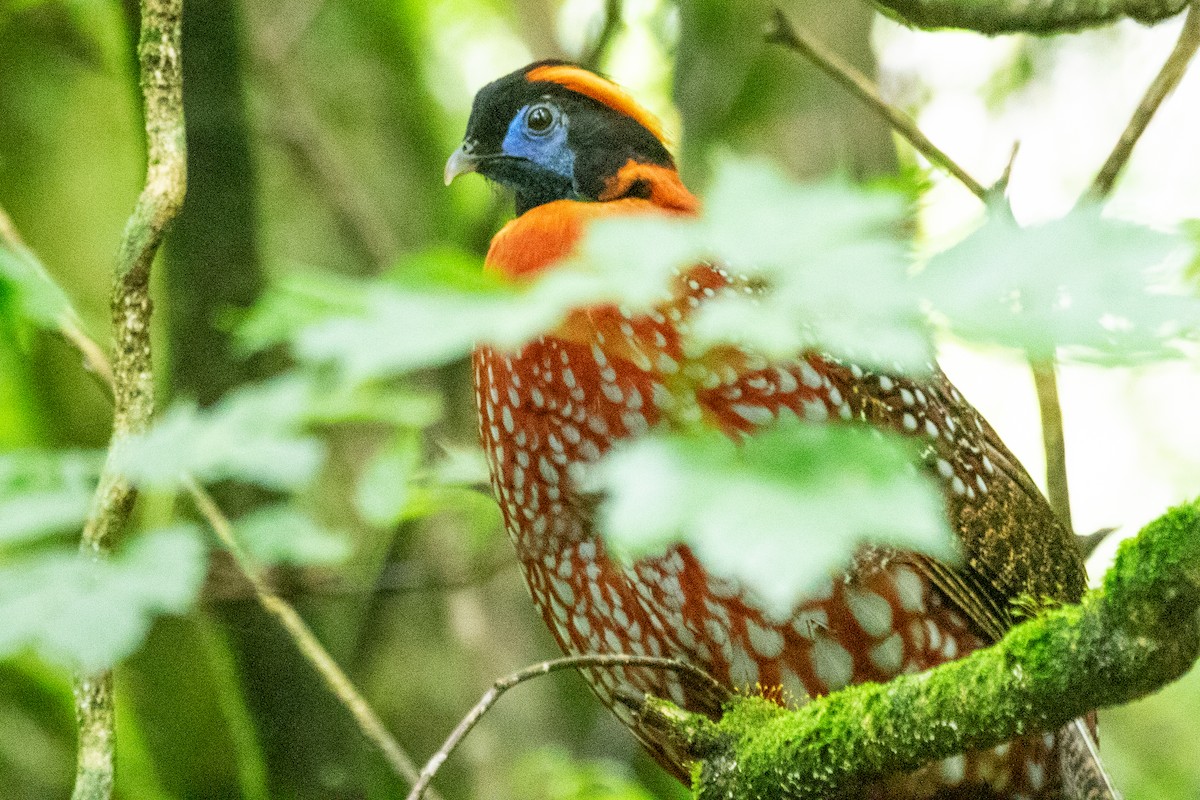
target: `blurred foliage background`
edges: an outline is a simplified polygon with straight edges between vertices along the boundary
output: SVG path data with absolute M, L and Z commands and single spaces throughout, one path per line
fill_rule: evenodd
M 877 119 L 809 65 L 761 40 L 770 4 L 757 0 L 454 0 L 432 3 L 409 0 L 190 0 L 185 11 L 184 61 L 189 160 L 189 195 L 156 272 L 158 364 L 162 398 L 210 404 L 231 389 L 280 369 L 285 356 L 270 350 L 246 358 L 231 331 L 272 281 L 314 268 L 358 276 L 381 274 L 406 256 L 451 250 L 481 257 L 510 205 L 478 180 L 442 187 L 441 167 L 461 134 L 475 89 L 536 57 L 589 58 L 667 119 L 686 180 L 702 189 L 713 151 L 765 153 L 802 179 L 837 173 L 862 181 L 912 180 L 922 167 Z M 331 432 L 331 455 L 306 504 L 320 520 L 350 536 L 351 554 L 339 567 L 276 568 L 271 574 L 411 753 L 424 759 L 495 677 L 557 653 L 533 610 L 490 502 L 458 498 L 440 513 L 374 525 L 363 522 L 355 495 L 364 465 L 395 444 L 369 423 Z M 397 796 L 403 789 L 223 557 L 216 555 L 196 612 L 156 623 L 145 646 L 118 670 L 118 795 L 125 798 L 244 797 L 348 798 Z M 865 4 L 792 0 L 788 12 L 885 87 L 986 184 L 1000 175 L 1013 137 L 1025 141 L 1012 184 L 1017 214 L 1044 219 L 1087 182 L 1173 37 L 1170 23 L 1148 32 L 1133 25 L 1052 40 L 910 33 L 882 20 Z M 79 0 L 0 0 L 0 203 L 97 335 L 107 330 L 107 290 L 115 246 L 142 181 L 144 148 L 135 73 L 136 4 Z M 580 678 L 562 673 L 517 689 L 489 716 L 443 771 L 438 783 L 447 797 L 628 798 L 684 797 L 591 697 Z M 1181 422 L 1197 384 L 1176 366 L 1123 373 L 1106 385 L 1089 372 L 1065 379 L 1068 446 L 1093 454 L 1072 475 L 1080 527 L 1140 522 L 1200 487 L 1195 431 Z M 0 293 L 0 448 L 105 446 L 110 405 L 65 344 L 18 325 Z M 28 656 L 0 662 L 0 800 L 68 795 L 75 762 L 69 674 Z M 1103 715 L 1103 750 L 1129 798 L 1200 797 L 1194 739 L 1200 728 L 1200 675 L 1194 674 L 1154 698 Z M 1116 201 L 1131 215 L 1165 224 L 1200 213 L 1196 159 L 1179 158 L 1200 136 L 1194 74 L 1163 112 Z M 1037 473 L 1036 408 L 1017 362 L 946 343 L 951 374 Z M 428 454 L 475 442 L 474 408 L 465 363 L 423 373 L 416 389 L 434 423 L 413 446 Z M 961 232 L 981 211 L 962 189 L 930 174 L 919 238 L 930 247 Z M 1055 127 L 1055 97 L 1108 107 L 1107 116 Z M 221 503 L 233 513 L 260 506 L 270 493 L 218 486 Z M 171 518 L 172 498 L 150 494 L 142 504 L 143 523 Z M 1176 424 L 1148 428 L 1140 417 L 1161 401 Z M 1097 458 L 1089 447 L 1120 425 L 1116 448 Z M 1090 475 L 1106 468 L 1122 491 Z M 1125 506 L 1091 503 L 1123 494 Z M 1192 113 L 1174 110 L 1190 96 Z

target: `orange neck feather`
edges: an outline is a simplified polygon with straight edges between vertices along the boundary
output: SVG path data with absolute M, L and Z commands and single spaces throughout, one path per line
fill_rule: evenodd
M 504 226 L 493 238 L 485 263 L 487 269 L 516 280 L 532 278 L 570 254 L 582 237 L 587 224 L 592 220 L 614 216 L 653 213 L 693 215 L 699 212 L 700 203 L 681 182 L 677 172 L 669 168 L 630 161 L 609 180 L 601 202 L 559 200 L 534 207 Z

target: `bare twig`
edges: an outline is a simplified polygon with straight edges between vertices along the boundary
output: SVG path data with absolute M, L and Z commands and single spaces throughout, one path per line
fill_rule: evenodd
M 1185 72 L 1190 61 L 1200 46 L 1200 0 L 1192 1 L 1179 38 L 1172 52 L 1151 84 L 1108 158 L 1095 178 L 1090 189 L 1091 197 L 1098 199 L 1106 197 L 1111 191 L 1117 177 L 1129 159 L 1134 147 L 1165 98 L 1177 85 Z
M 776 8 L 766 35 L 767 41 L 781 44 L 805 56 L 823 71 L 848 89 L 888 122 L 892 127 L 932 164 L 950 173 L 978 198 L 986 203 L 990 201 L 990 193 L 977 181 L 921 132 L 914 120 L 884 100 L 873 82 L 804 30 L 793 24 L 781 10 Z
M 329 688 L 353 717 L 364 735 L 379 749 L 397 774 L 414 784 L 418 779 L 418 772 L 412 760 L 393 737 L 348 677 L 332 658 L 294 608 L 273 591 L 260 574 L 257 567 L 237 541 L 230 522 L 207 492 L 192 477 L 186 477 L 183 481 L 197 508 L 229 551 L 254 589 L 260 604 L 283 625 L 307 660 L 313 665 Z
M 1073 530 L 1071 519 L 1065 452 L 1065 444 L 1062 413 L 1059 399 L 1054 361 L 1035 361 L 1030 363 L 1039 406 L 1046 466 L 1047 496 L 1052 510 L 1068 530 Z
M 580 65 L 590 70 L 596 70 L 601 64 L 616 35 L 622 27 L 622 21 L 623 5 L 622 0 L 606 0 L 602 27 L 591 47 L 586 50 L 579 60 Z
M 419 800 L 430 791 L 429 784 L 450 755 L 506 691 L 523 682 L 562 670 L 601 667 L 648 667 L 687 674 L 702 683 L 711 686 L 719 694 L 728 693 L 715 679 L 696 666 L 680 660 L 659 657 L 618 654 L 569 656 L 539 663 L 498 679 L 459 723 L 441 747 L 425 765 L 407 800 Z
M 112 538 L 124 529 L 137 493 L 112 464 L 112 455 L 124 440 L 145 430 L 149 426 L 154 406 L 150 329 L 151 305 L 149 285 L 151 265 L 167 228 L 181 208 L 186 188 L 186 159 L 182 91 L 181 37 L 182 0 L 142 0 L 138 53 L 147 138 L 147 172 L 145 185 L 124 232 L 119 251 L 112 293 L 112 327 L 117 348 L 112 373 L 114 403 L 113 428 L 108 460 L 104 466 L 79 546 L 83 554 L 102 559 Z M 77 766 L 73 800 L 107 800 L 112 794 L 114 776 L 115 720 L 111 670 L 77 678 L 74 691 L 79 736 Z M 87 339 L 81 330 L 71 328 L 69 338 L 74 344 Z M 85 358 L 97 359 L 99 348 L 84 348 Z

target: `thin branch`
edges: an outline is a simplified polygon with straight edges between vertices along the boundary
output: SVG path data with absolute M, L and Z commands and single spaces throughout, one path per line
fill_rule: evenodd
M 857 96 L 870 108 L 881 116 L 905 139 L 932 164 L 951 174 L 983 202 L 989 202 L 992 194 L 924 135 L 913 119 L 885 101 L 872 81 L 803 29 L 794 25 L 780 9 L 776 8 L 766 34 L 766 41 L 783 45 L 805 56 L 823 71 Z
M 590 70 L 597 70 L 600 66 L 618 32 L 622 29 L 623 0 L 606 0 L 602 27 L 591 47 L 580 57 L 579 64 Z
M 147 172 L 144 188 L 127 223 L 119 250 L 112 292 L 112 327 L 116 344 L 116 359 L 111 371 L 114 401 L 113 428 L 108 460 L 104 466 L 80 543 L 81 552 L 93 558 L 103 558 L 113 537 L 124 530 L 137 493 L 112 465 L 112 455 L 124 440 L 148 428 L 155 407 L 150 332 L 151 303 L 149 288 L 151 265 L 167 228 L 182 207 L 186 186 L 186 160 L 182 89 L 181 37 L 182 0 L 142 0 L 138 54 L 147 140 Z M 115 761 L 115 719 L 111 670 L 76 678 L 74 690 L 79 739 L 73 800 L 107 800 L 112 796 Z M 86 339 L 81 330 L 71 329 L 68 338 L 74 343 Z M 85 358 L 94 359 L 101 354 L 98 347 L 83 349 Z
M 1070 507 L 1065 450 L 1065 443 L 1062 412 L 1059 397 L 1054 360 L 1030 362 L 1038 401 L 1046 466 L 1047 498 L 1053 511 L 1067 529 L 1073 531 Z
M 562 670 L 601 667 L 649 667 L 687 674 L 720 695 L 729 693 L 715 679 L 696 666 L 679 660 L 659 657 L 618 654 L 594 654 L 565 657 L 539 663 L 498 679 L 464 718 L 459 723 L 444 743 L 425 765 L 407 800 L 419 800 L 431 790 L 429 784 L 450 755 L 506 691 L 523 682 Z
M 1096 199 L 1102 199 L 1110 193 L 1119 174 L 1128 161 L 1135 146 L 1165 98 L 1177 85 L 1185 72 L 1190 61 L 1200 46 L 1200 0 L 1192 0 L 1179 38 L 1172 52 L 1151 84 L 1108 158 L 1095 178 L 1090 189 L 1090 195 Z
M 396 773 L 414 784 L 419 778 L 414 764 L 356 688 L 353 683 L 332 658 L 294 608 L 273 591 L 243 548 L 237 541 L 231 523 L 204 488 L 189 476 L 184 478 L 184 484 L 199 511 L 229 551 L 253 588 L 262 607 L 278 620 L 296 643 L 301 652 L 317 671 L 328 687 L 353 717 L 364 735 L 379 749 Z

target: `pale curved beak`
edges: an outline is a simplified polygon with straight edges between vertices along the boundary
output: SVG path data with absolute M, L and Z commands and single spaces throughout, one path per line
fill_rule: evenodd
M 444 170 L 444 179 L 445 185 L 449 186 L 456 177 L 463 174 L 476 171 L 479 160 L 472 152 L 473 148 L 472 143 L 464 142 L 459 148 L 454 151 L 447 161 Z

